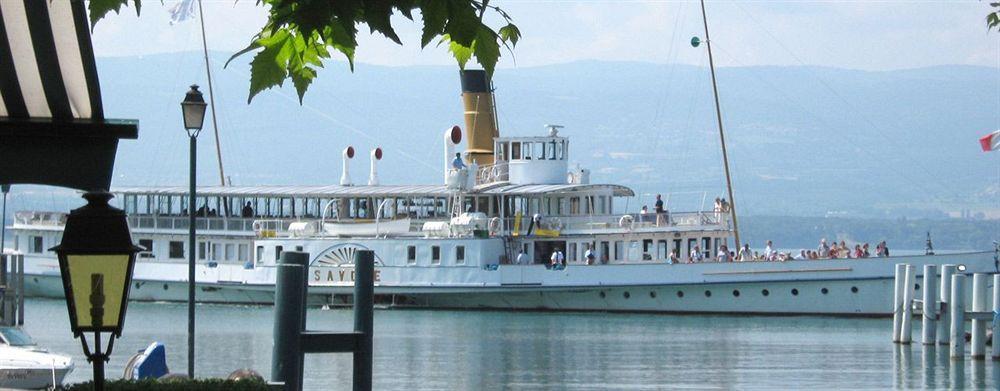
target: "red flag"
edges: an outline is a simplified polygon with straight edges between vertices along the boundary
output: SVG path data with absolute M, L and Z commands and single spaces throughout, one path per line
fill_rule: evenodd
M 995 150 L 1000 149 L 1000 130 L 997 130 L 979 139 L 981 146 L 984 152 L 987 152 Z

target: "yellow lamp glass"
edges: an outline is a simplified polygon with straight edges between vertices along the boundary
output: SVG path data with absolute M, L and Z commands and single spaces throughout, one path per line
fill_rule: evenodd
M 96 329 L 113 329 L 119 326 L 124 293 L 125 295 L 130 254 L 109 254 L 107 255 L 67 255 L 66 259 L 76 316 L 76 326 L 84 328 L 92 327 Z

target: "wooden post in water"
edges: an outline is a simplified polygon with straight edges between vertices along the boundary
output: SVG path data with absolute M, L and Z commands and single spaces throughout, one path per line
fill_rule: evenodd
M 274 314 L 273 338 L 274 342 L 272 353 L 271 382 L 283 383 L 285 390 L 297 391 L 302 389 L 301 380 L 303 355 L 301 346 L 300 335 L 304 329 L 305 308 L 303 304 L 306 293 L 308 258 L 308 253 L 290 251 L 286 251 L 281 254 L 277 268 Z
M 894 291 L 893 326 L 892 341 L 898 344 L 901 340 L 901 333 L 903 310 L 903 293 L 906 265 L 907 264 L 895 264 L 894 285 Z
M 942 265 L 941 274 L 940 299 L 941 304 L 940 320 L 937 335 L 937 339 L 938 343 L 943 345 L 949 343 L 950 332 L 951 328 L 951 320 L 949 311 L 952 277 L 956 269 L 956 265 L 951 264 Z
M 937 279 L 936 265 L 924 265 L 924 269 L 922 293 L 923 306 L 922 327 L 922 343 L 925 345 L 931 345 L 936 344 L 936 324 L 938 314 L 936 296 L 938 294 L 936 285 Z
M 998 319 L 1000 312 L 1000 274 L 993 274 L 993 296 L 992 309 L 994 314 L 993 316 L 992 325 L 993 341 L 991 345 L 991 356 L 994 361 L 1000 360 L 1000 341 L 997 340 L 1000 338 L 1000 319 Z
M 952 359 L 960 360 L 964 359 L 965 353 L 964 325 L 965 315 L 965 310 L 964 287 L 966 276 L 961 274 L 952 275 L 950 298 L 949 302 L 951 319 L 950 348 L 950 355 Z
M 905 272 L 903 302 L 903 309 L 901 327 L 901 334 L 900 343 L 907 344 L 911 343 L 912 339 L 913 308 L 914 288 L 914 284 L 916 279 L 915 266 L 909 265 L 905 265 Z
M 987 320 L 977 316 L 972 318 L 971 341 L 971 358 L 974 360 L 981 360 L 985 358 L 986 324 Z M 973 276 L 972 309 L 975 312 L 983 312 L 987 311 L 987 295 L 986 291 L 988 279 L 988 275 L 984 273 L 975 273 Z

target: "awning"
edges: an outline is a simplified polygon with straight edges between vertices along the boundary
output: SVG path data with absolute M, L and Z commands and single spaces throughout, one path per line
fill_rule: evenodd
M 105 120 L 97 71 L 91 42 L 88 18 L 83 0 L 0 0 L 0 157 L 0 184 L 31 183 L 62 186 L 86 190 L 105 189 L 109 187 L 118 138 L 137 138 L 137 120 Z

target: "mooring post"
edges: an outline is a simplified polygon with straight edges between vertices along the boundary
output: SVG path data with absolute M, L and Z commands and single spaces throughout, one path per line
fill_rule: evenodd
M 13 326 L 11 315 L 10 297 L 12 294 L 8 279 L 8 255 L 4 254 L 0 254 L 0 289 L 4 289 L 0 295 L 0 325 L 9 326 Z
M 949 307 L 951 290 L 951 285 L 952 277 L 956 269 L 956 265 L 950 264 L 942 265 L 941 272 L 940 299 L 941 305 L 939 315 L 940 320 L 937 335 L 938 344 L 948 344 L 950 335 L 951 325 L 950 311 Z
M 924 265 L 923 276 L 922 298 L 923 302 L 922 331 L 922 344 L 927 345 L 936 344 L 936 326 L 938 315 L 938 307 L 936 299 L 937 291 L 937 270 L 936 265 Z
M 903 298 L 903 311 L 900 343 L 907 344 L 911 343 L 912 339 L 913 308 L 914 290 L 914 286 L 916 279 L 916 268 L 912 265 L 905 265 L 904 291 Z
M 895 264 L 894 285 L 894 292 L 893 325 L 892 341 L 898 344 L 901 340 L 903 312 L 903 292 L 906 269 L 906 264 L 900 264 Z
M 972 318 L 971 343 L 971 358 L 974 360 L 981 360 L 985 358 L 986 326 L 986 320 L 978 316 Z M 988 275 L 984 273 L 974 273 L 973 280 L 972 311 L 981 313 L 987 311 L 987 290 Z
M 991 355 L 993 360 L 1000 360 L 1000 341 L 997 340 L 1000 338 L 1000 274 L 993 274 L 993 294 L 992 309 L 993 313 L 992 324 L 992 329 L 993 341 L 991 345 Z M 993 371 L 996 373 L 1000 372 L 1000 371 Z
M 967 276 L 960 274 L 956 274 L 952 276 L 950 297 L 949 303 L 951 316 L 950 353 L 951 358 L 959 360 L 964 359 L 965 353 L 964 323 L 965 313 L 964 284 Z
M 300 344 L 300 334 L 304 331 L 305 301 L 307 278 L 308 254 L 303 252 L 287 251 L 282 253 L 279 262 L 276 267 L 277 271 L 276 281 L 273 334 L 274 344 L 272 354 L 271 381 L 277 383 L 284 383 L 286 390 L 297 391 L 302 389 L 301 381 L 303 354 Z
M 355 253 L 355 269 L 356 273 L 354 295 L 354 306 L 355 332 L 362 335 L 353 358 L 353 390 L 358 391 L 372 391 L 373 353 L 373 312 L 374 280 L 374 252 L 369 250 L 360 250 Z

